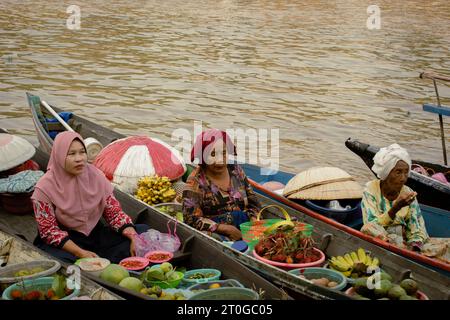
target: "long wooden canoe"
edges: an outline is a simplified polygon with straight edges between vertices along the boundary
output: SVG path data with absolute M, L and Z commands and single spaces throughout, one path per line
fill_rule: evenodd
M 68 265 L 51 256 L 39 249 L 35 247 L 30 243 L 16 236 L 9 233 L 4 230 L 0 229 L 0 243 L 4 244 L 8 243 L 8 247 L 5 251 L 5 256 L 7 256 L 7 263 L 2 267 L 39 260 L 55 260 L 60 262 L 63 272 L 66 273 Z M 88 296 L 93 300 L 123 300 L 123 298 L 118 295 L 113 293 L 95 282 L 82 275 L 81 276 L 80 296 Z
M 418 193 L 418 198 L 421 203 L 427 205 L 434 207 L 441 208 L 445 210 L 450 210 L 450 184 L 445 184 L 432 178 L 416 172 L 412 170 L 406 184 Z M 370 169 L 371 169 L 374 163 L 373 159 L 375 155 L 379 150 L 378 147 L 371 145 L 349 138 L 345 143 L 347 147 L 361 158 Z M 431 163 L 417 160 L 412 160 L 413 164 L 421 165 L 422 167 L 431 169 L 436 173 L 445 173 L 450 172 L 450 167 L 448 166 Z M 448 217 L 450 221 L 450 214 Z
M 312 210 L 301 203 L 291 200 L 276 193 L 264 187 L 263 183 L 269 181 L 277 181 L 286 184 L 289 180 L 295 176 L 294 174 L 280 171 L 275 174 L 268 176 L 264 176 L 260 174 L 260 168 L 256 166 L 244 163 L 243 167 L 249 178 L 250 182 L 256 191 L 278 202 L 300 211 L 314 218 L 322 221 L 360 238 L 371 242 L 391 251 L 430 267 L 450 277 L 450 265 L 441 260 L 424 256 L 415 252 L 397 247 L 392 245 L 387 242 L 371 237 L 359 231 L 362 225 L 362 221 L 351 222 L 346 225 L 332 219 Z M 445 210 L 428 206 L 422 204 L 420 205 L 426 224 L 430 236 L 441 238 L 449 238 L 450 226 L 449 212 Z
M 450 278 L 387 250 L 371 239 L 362 239 L 331 224 L 318 218 L 322 216 L 304 208 L 298 210 L 259 194 L 262 205 L 277 204 L 284 208 L 290 215 L 314 226 L 314 237 L 319 248 L 328 256 L 342 255 L 347 252 L 355 250 L 359 247 L 363 247 L 374 255 L 380 258 L 383 263 L 383 268 L 398 280 L 410 273 L 420 282 L 425 293 L 433 299 L 449 299 L 449 293 L 447 289 L 450 284 Z M 183 225 L 199 236 L 208 240 L 211 245 L 232 256 L 242 263 L 260 272 L 277 284 L 281 285 L 298 294 L 319 299 L 333 299 L 346 298 L 341 294 L 304 281 L 282 270 L 266 264 L 249 255 L 244 254 L 228 247 L 222 243 L 188 226 Z M 114 140 L 126 137 L 121 134 L 95 124 L 74 114 L 72 118 L 73 124 L 79 128 L 80 134 L 84 137 L 94 137 L 105 146 Z M 44 137 L 48 136 L 39 119 L 34 117 L 37 134 Z M 40 101 L 38 97 L 29 95 L 32 109 L 39 108 Z M 151 207 L 137 200 L 131 195 L 123 194 L 135 203 L 151 208 Z M 269 210 L 264 218 L 279 217 L 279 213 Z M 161 212 L 152 209 L 149 219 L 158 215 L 169 216 Z M 51 150 L 51 144 L 40 148 Z M 63 111 L 52 106 L 58 112 Z M 40 138 L 41 143 L 46 139 Z
M 181 265 L 189 269 L 213 268 L 221 270 L 223 279 L 234 279 L 238 281 L 247 288 L 251 288 L 258 292 L 264 292 L 262 297 L 266 299 L 290 299 L 289 295 L 284 291 L 240 263 L 214 246 L 207 240 L 191 230 L 185 225 L 178 224 L 176 232 L 181 241 L 182 245 L 180 249 L 175 253 L 171 263 L 177 266 Z M 124 211 L 132 218 L 135 223 L 142 223 L 147 224 L 150 228 L 163 232 L 167 232 L 168 224 L 170 220 L 172 229 L 175 221 L 153 209 L 136 201 L 120 191 L 115 189 L 115 195 L 121 204 Z M 0 227 L 19 234 L 24 238 L 30 241 L 35 238 L 37 227 L 33 215 L 16 217 L 0 210 Z M 149 297 L 110 283 L 88 273 L 83 273 L 85 277 L 94 281 L 127 299 L 143 299 L 152 300 Z M 38 149 L 33 159 L 44 169 L 47 165 L 49 156 Z M 31 243 L 25 244 L 34 249 L 30 252 L 38 251 L 42 252 L 40 249 L 33 247 Z

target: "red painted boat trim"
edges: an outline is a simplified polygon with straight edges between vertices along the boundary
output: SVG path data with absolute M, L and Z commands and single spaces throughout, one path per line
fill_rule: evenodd
M 278 201 L 294 209 L 302 212 L 313 218 L 324 222 L 337 228 L 353 235 L 382 247 L 388 250 L 416 261 L 450 272 L 450 265 L 442 261 L 424 256 L 413 251 L 399 248 L 389 243 L 365 234 L 359 231 L 324 216 L 288 199 L 273 192 L 265 188 L 253 180 L 248 178 L 252 187 L 261 191 Z

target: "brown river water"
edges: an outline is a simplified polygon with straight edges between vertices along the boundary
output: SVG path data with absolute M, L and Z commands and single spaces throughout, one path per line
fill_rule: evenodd
M 344 142 L 350 136 L 382 147 L 396 142 L 408 149 L 414 158 L 443 163 L 438 117 L 422 111 L 422 103 L 436 102 L 432 81 L 419 79 L 420 71 L 431 70 L 450 76 L 450 0 L 375 1 L 380 9 L 381 29 L 369 30 L 366 22 L 370 14 L 367 9 L 371 2 L 362 0 L 306 1 L 169 0 L 165 1 L 75 1 L 81 11 L 80 30 L 70 30 L 65 24 L 71 13 L 65 13 L 70 1 L 17 1 L 1 0 L 0 5 L 0 126 L 37 143 L 24 92 L 31 92 L 41 96 L 49 103 L 74 112 L 125 134 L 145 134 L 175 144 L 171 139 L 173 131 L 182 127 L 193 133 L 194 121 L 202 121 L 203 127 L 279 130 L 279 161 L 281 169 L 297 172 L 314 165 L 342 167 L 362 183 L 372 176 L 361 160 L 344 146 Z M 450 103 L 450 86 L 440 85 L 444 103 Z M 444 118 L 447 145 L 450 150 L 450 123 Z

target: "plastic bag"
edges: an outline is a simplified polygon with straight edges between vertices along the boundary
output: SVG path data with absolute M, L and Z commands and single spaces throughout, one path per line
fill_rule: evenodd
M 384 228 L 380 225 L 376 223 L 370 222 L 371 223 L 364 224 L 361 230 L 362 233 L 378 238 L 382 240 L 387 241 L 388 238 L 388 234 Z
M 175 220 L 175 227 L 172 235 L 169 225 L 171 220 L 169 220 L 167 224 L 168 228 L 168 233 L 162 233 L 157 230 L 151 229 L 141 234 L 135 236 L 135 241 L 136 255 L 143 258 L 145 254 L 151 251 L 164 251 L 175 252 L 180 248 L 181 242 L 179 238 L 176 233 L 176 226 L 177 222 Z
M 432 257 L 437 257 L 441 259 L 442 260 L 449 262 L 450 260 L 450 239 L 444 238 L 429 238 L 424 245 L 422 249 L 422 253 L 427 256 Z
M 395 226 L 391 226 L 387 227 L 386 231 L 388 234 L 387 238 L 388 237 L 387 241 L 392 244 L 393 244 L 398 247 L 402 248 L 406 248 L 406 246 L 404 242 L 404 230 L 402 225 L 393 225 Z

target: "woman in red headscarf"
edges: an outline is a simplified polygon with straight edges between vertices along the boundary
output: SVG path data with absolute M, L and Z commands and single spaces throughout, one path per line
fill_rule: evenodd
M 208 129 L 198 136 L 191 152 L 191 161 L 197 160 L 200 164 L 191 174 L 187 180 L 187 185 L 183 193 L 183 210 L 185 222 L 202 231 L 221 235 L 221 239 L 240 240 L 242 235 L 239 229 L 240 224 L 248 221 L 256 215 L 260 207 L 259 201 L 254 193 L 242 168 L 237 164 L 230 163 L 228 159 L 229 155 L 237 155 L 235 147 L 230 138 L 225 132 L 215 129 Z
M 133 225 L 131 218 L 123 212 L 119 203 L 113 195 L 113 187 L 101 171 L 87 162 L 87 153 L 82 137 L 74 132 L 65 132 L 58 134 L 54 142 L 46 173 L 39 181 L 32 196 L 34 211 L 39 233 L 35 241 L 35 245 L 66 262 L 73 262 L 79 258 L 102 256 L 115 263 L 135 253 L 134 243 L 133 239 L 137 232 L 144 232 L 148 227 L 144 225 Z M 108 227 L 99 220 L 103 217 Z

